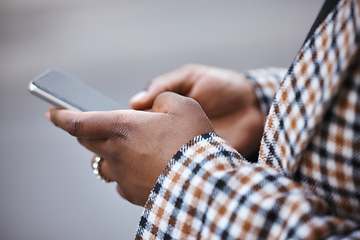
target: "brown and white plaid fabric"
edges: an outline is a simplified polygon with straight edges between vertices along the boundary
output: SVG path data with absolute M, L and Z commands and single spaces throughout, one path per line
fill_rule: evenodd
M 334 239 L 360 239 L 360 47 L 360 15 L 359 10 L 360 0 L 342 0 L 327 17 L 305 44 L 284 78 L 275 97 L 268 116 L 260 151 L 259 163 L 249 163 L 229 145 L 213 132 L 198 136 L 180 149 L 159 178 L 149 198 L 142 215 L 136 237 L 138 239 Z M 259 88 L 263 86 L 272 86 L 268 89 L 277 89 L 276 83 L 265 85 L 265 77 L 255 78 L 256 74 L 249 73 L 249 77 L 258 82 L 258 93 L 264 109 L 268 109 L 268 103 L 273 91 Z
M 267 68 L 251 70 L 247 71 L 244 75 L 254 87 L 256 94 L 258 98 L 258 102 L 260 103 L 260 107 L 265 118 L 268 114 L 274 99 L 274 97 L 287 71 L 288 70 L 284 68 L 280 68 L 268 67 Z

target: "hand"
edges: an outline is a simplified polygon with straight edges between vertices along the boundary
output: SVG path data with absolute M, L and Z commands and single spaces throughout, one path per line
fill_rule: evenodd
M 118 184 L 118 192 L 127 200 L 138 205 L 144 205 L 157 179 L 168 163 L 181 146 L 196 136 L 202 134 L 213 131 L 210 122 L 196 101 L 173 93 L 162 93 L 156 97 L 151 112 L 128 110 L 123 110 L 107 112 L 92 112 L 78 113 L 62 109 L 51 109 L 47 112 L 47 116 L 54 124 L 78 138 L 79 142 L 88 149 L 104 159 L 100 170 L 104 176 Z
M 167 91 L 175 92 L 194 99 L 199 103 L 209 118 L 216 132 L 227 141 L 242 154 L 246 157 L 258 149 L 263 131 L 265 119 L 262 114 L 255 94 L 253 88 L 244 75 L 228 70 L 200 65 L 188 65 L 179 69 L 156 78 L 151 81 L 146 90 L 139 93 L 132 98 L 130 102 L 131 107 L 135 109 L 144 109 L 151 108 L 156 96 L 162 92 Z

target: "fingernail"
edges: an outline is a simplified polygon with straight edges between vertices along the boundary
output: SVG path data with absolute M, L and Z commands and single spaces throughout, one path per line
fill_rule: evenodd
M 131 98 L 131 102 L 137 102 L 143 100 L 143 99 L 147 94 L 147 92 L 146 91 L 142 91 L 136 94 L 136 95 Z
M 50 112 L 48 111 L 46 111 L 45 115 L 48 120 L 51 121 L 51 119 Z

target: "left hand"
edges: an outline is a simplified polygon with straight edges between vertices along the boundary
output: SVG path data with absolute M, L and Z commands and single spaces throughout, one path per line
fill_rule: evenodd
M 158 95 L 150 112 L 130 110 L 124 110 L 105 112 L 90 112 L 78 113 L 62 109 L 50 109 L 47 113 L 47 117 L 56 125 L 76 137 L 81 144 L 104 159 L 101 169 L 102 174 L 107 178 L 115 181 L 118 185 L 118 192 L 127 200 L 138 205 L 144 205 L 157 179 L 168 163 L 181 146 L 196 136 L 202 134 L 213 131 L 210 122 L 198 103 L 191 99 L 172 93 L 167 92 Z

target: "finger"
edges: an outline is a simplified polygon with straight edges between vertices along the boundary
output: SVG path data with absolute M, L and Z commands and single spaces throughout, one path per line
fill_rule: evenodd
M 191 88 L 193 84 L 193 74 L 196 68 L 195 64 L 190 66 L 186 66 L 174 71 L 164 75 L 158 77 L 153 79 L 148 85 L 146 89 L 140 92 L 133 97 L 130 101 L 130 106 L 135 109 L 144 109 L 151 108 L 156 97 L 158 95 L 163 92 L 168 91 L 175 92 L 183 95 L 187 95 Z
M 101 156 L 105 157 L 109 155 L 109 152 L 111 152 L 114 150 L 110 148 L 109 147 L 107 143 L 107 139 L 103 139 L 87 138 L 77 138 L 78 142 L 84 147 L 90 151 L 96 153 L 100 156 Z
M 153 112 L 162 113 L 168 113 L 178 105 L 179 105 L 182 100 L 180 95 L 170 92 L 165 92 L 160 94 L 155 98 L 152 110 Z
M 180 95 L 172 92 L 166 92 L 159 94 L 156 98 L 153 107 L 153 112 L 162 113 L 176 113 L 179 111 L 183 112 L 184 110 L 188 113 L 192 111 L 195 109 L 201 108 L 198 103 L 194 100 Z
M 94 171 L 95 169 L 99 172 L 93 172 L 100 177 L 102 179 L 108 182 L 110 182 L 115 181 L 115 177 L 113 172 L 111 170 L 110 164 L 108 160 L 104 158 L 101 157 L 101 161 L 100 162 L 96 164 L 95 161 L 96 163 L 95 159 L 100 155 L 94 155 L 91 161 L 92 167 Z M 95 162 L 95 166 L 94 164 Z
M 77 137 L 90 138 L 107 138 L 112 135 L 113 122 L 113 118 L 109 112 L 86 112 L 82 113 L 74 112 L 69 110 L 61 109 L 55 109 L 55 108 L 48 110 L 47 114 L 46 114 L 50 121 L 51 121 L 57 126 L 61 128 L 70 134 Z
M 122 197 L 133 204 L 143 207 L 145 204 L 147 200 L 148 196 L 143 194 L 144 192 L 149 193 L 150 193 L 151 189 L 138 185 L 126 182 L 127 181 L 117 181 L 117 191 L 121 197 Z

